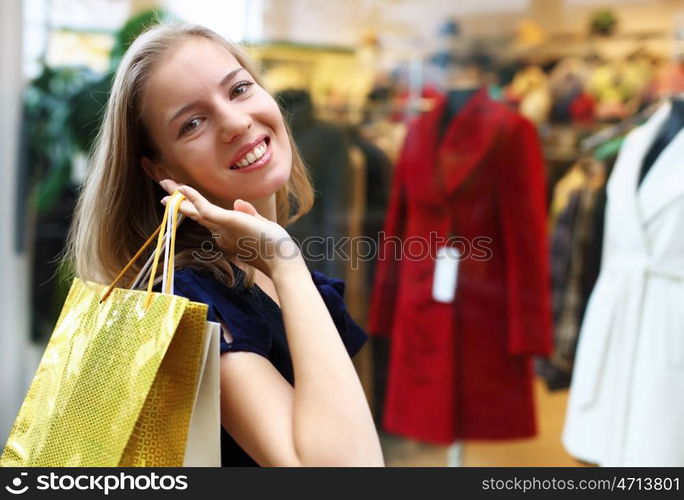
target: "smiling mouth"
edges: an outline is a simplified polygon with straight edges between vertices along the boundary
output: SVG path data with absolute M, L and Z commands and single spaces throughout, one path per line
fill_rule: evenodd
M 266 137 L 250 151 L 245 154 L 241 159 L 229 167 L 232 170 L 237 170 L 248 167 L 259 161 L 267 152 L 269 139 L 270 138 Z

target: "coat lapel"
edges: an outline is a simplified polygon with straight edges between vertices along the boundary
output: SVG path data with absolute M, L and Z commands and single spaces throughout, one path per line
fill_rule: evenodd
M 503 122 L 502 115 L 503 107 L 495 103 L 489 98 L 487 89 L 483 87 L 471 98 L 451 122 L 440 146 L 437 166 L 447 194 L 452 195 L 477 165 L 482 163 L 493 148 Z M 445 101 L 443 97 L 440 108 L 443 113 Z
M 637 246 L 639 250 L 648 253 L 648 247 L 643 229 L 644 217 L 643 211 L 639 201 L 638 181 L 643 161 L 649 147 L 653 142 L 657 133 L 669 112 L 669 107 L 665 105 L 656 111 L 649 121 L 629 134 L 620 151 L 617 162 L 608 183 L 609 212 L 613 218 L 618 218 L 613 223 L 618 227 L 624 242 L 629 242 L 629 246 Z
M 501 116 L 502 106 L 492 103 L 485 87 L 470 98 L 464 107 L 451 121 L 441 140 L 439 126 L 446 104 L 445 96 L 440 94 L 435 97 L 435 105 L 430 111 L 418 117 L 407 140 L 405 152 L 411 158 L 407 186 L 412 197 L 426 203 L 443 207 L 445 203 L 444 197 L 452 195 L 477 165 L 483 161 L 495 145 L 495 140 L 504 121 Z
M 442 95 L 433 96 L 435 103 L 431 110 L 418 116 L 410 127 L 404 147 L 402 160 L 406 162 L 406 187 L 412 199 L 419 200 L 423 203 L 443 205 L 440 186 L 435 170 L 438 155 L 437 154 L 439 127 L 440 118 L 444 110 L 445 101 Z
M 659 155 L 644 179 L 638 191 L 638 200 L 643 223 L 647 223 L 670 203 L 684 194 L 684 128 L 674 138 Z M 660 108 L 662 115 L 653 117 L 654 125 L 657 125 L 649 136 L 647 148 L 651 145 L 670 112 L 672 106 L 669 101 Z

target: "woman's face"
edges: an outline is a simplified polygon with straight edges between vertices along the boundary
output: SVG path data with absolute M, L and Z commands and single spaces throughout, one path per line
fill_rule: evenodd
M 239 63 L 231 53 L 215 42 L 202 38 L 192 38 L 176 48 L 153 69 L 143 94 L 142 111 L 143 122 L 156 148 L 157 158 L 142 158 L 143 167 L 156 181 L 167 178 L 195 187 L 214 203 L 231 209 L 234 199 L 256 201 L 271 196 L 288 181 L 292 165 L 292 151 L 281 113 L 275 101 Z

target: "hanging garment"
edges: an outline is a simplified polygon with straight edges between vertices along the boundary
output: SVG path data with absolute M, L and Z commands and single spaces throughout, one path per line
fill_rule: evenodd
M 569 388 L 580 326 L 589 293 L 586 288 L 587 281 L 595 282 L 598 273 L 592 257 L 586 253 L 593 245 L 595 213 L 600 193 L 605 183 L 604 166 L 595 160 L 583 160 L 576 164 L 556 186 L 553 202 L 559 212 L 551 232 L 551 265 L 554 330 L 554 348 L 551 357 L 538 360 L 537 373 L 544 378 L 550 390 Z
M 518 104 L 518 108 L 521 114 L 529 119 L 537 125 L 545 124 L 548 120 L 553 103 L 552 96 L 549 87 L 549 82 L 547 76 L 541 68 L 537 66 L 527 66 L 518 72 L 515 76 L 508 89 L 509 96 Z
M 292 89 L 278 93 L 277 99 L 288 117 L 294 140 L 307 167 L 315 193 L 315 200 L 311 210 L 288 227 L 288 232 L 302 248 L 302 252 L 309 268 L 339 279 L 344 279 L 347 267 L 347 263 L 333 251 L 336 244 L 349 235 L 349 220 L 352 171 L 350 166 L 348 144 L 343 130 L 332 124 L 315 118 L 313 104 L 308 91 Z
M 419 116 L 411 128 L 396 168 L 372 294 L 369 330 L 373 333 L 392 337 L 384 422 L 385 430 L 428 442 L 446 444 L 458 439 L 499 439 L 529 437 L 536 433 L 533 397 L 531 355 L 551 352 L 551 321 L 544 176 L 540 148 L 535 129 L 528 120 L 489 98 L 485 89 L 479 90 L 450 123 L 440 144 L 437 128 L 446 102 L 442 96 L 431 111 Z M 452 234 L 460 239 L 462 255 L 459 265 L 455 300 L 447 304 L 432 299 L 435 245 L 419 256 L 419 246 Z M 402 259 L 396 254 L 397 240 L 401 240 Z
M 361 235 L 371 240 L 377 245 L 380 231 L 382 231 L 384 219 L 387 208 L 388 196 L 392 171 L 392 163 L 384 151 L 362 134 L 358 128 L 351 128 L 347 131 L 350 144 L 358 149 L 361 153 L 365 169 L 364 187 L 365 197 L 365 211 L 362 222 Z M 365 285 L 370 290 L 375 270 L 375 261 L 366 262 Z
M 586 85 L 589 73 L 589 68 L 587 63 L 583 59 L 575 57 L 566 57 L 558 62 L 548 74 L 548 80 L 549 86 L 553 100 L 552 115 L 552 119 L 565 122 L 569 122 L 569 103 L 578 95 L 582 93 Z
M 562 441 L 569 453 L 582 460 L 606 466 L 684 466 L 684 399 L 680 396 L 684 391 L 684 174 L 681 161 L 684 154 L 684 133 L 680 132 L 661 154 L 638 189 L 637 184 L 643 159 L 669 114 L 671 105 L 667 103 L 660 108 L 646 124 L 630 133 L 626 139 L 608 183 L 605 233 L 600 274 L 588 304 L 581 330 Z

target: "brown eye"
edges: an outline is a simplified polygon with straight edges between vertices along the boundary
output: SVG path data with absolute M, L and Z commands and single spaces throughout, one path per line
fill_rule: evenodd
M 193 118 L 184 123 L 180 131 L 180 135 L 183 135 L 192 131 L 199 127 L 201 120 L 200 118 Z
M 243 81 L 236 84 L 231 90 L 230 95 L 231 99 L 237 97 L 246 93 L 251 85 L 253 85 L 253 82 Z

